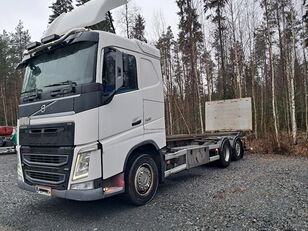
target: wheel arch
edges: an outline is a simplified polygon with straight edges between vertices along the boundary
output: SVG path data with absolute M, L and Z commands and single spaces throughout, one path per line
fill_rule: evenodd
M 123 169 L 124 173 L 127 169 L 132 159 L 139 154 L 148 154 L 152 156 L 157 165 L 157 167 L 159 171 L 159 178 L 160 182 L 164 182 L 164 167 L 163 156 L 159 147 L 155 142 L 151 140 L 147 140 L 140 143 L 131 148 L 127 155 L 124 164 Z

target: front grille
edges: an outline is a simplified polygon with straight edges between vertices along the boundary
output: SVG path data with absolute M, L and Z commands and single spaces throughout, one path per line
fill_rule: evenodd
M 39 146 L 50 147 L 70 147 L 74 145 L 74 127 L 75 127 L 74 123 L 64 123 L 62 124 L 58 124 L 38 125 L 24 126 L 20 127 L 19 134 L 19 141 L 20 145 L 24 146 L 41 147 Z
M 25 182 L 30 185 L 35 186 L 45 186 L 53 188 L 51 189 L 63 190 L 67 190 L 72 163 L 74 148 L 72 147 L 47 147 L 29 146 L 22 146 L 20 150 L 22 163 L 23 172 L 25 177 Z
M 23 158 L 25 163 L 28 165 L 35 165 L 48 166 L 59 167 L 67 164 L 68 162 L 68 155 L 60 155 L 42 154 L 23 154 Z
M 25 175 L 26 179 L 33 183 L 39 183 L 48 184 L 57 185 L 61 184 L 65 182 L 65 174 L 58 174 L 45 172 L 31 171 L 25 171 Z

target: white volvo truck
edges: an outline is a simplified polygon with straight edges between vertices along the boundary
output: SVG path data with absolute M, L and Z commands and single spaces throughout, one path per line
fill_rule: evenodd
M 97 200 L 118 194 L 124 193 L 131 202 L 137 205 L 142 205 L 150 201 L 156 193 L 159 184 L 167 177 L 176 173 L 215 161 L 219 162 L 222 167 L 227 167 L 232 159 L 238 160 L 243 157 L 243 146 L 239 133 L 205 134 L 198 136 L 180 136 L 166 137 L 163 86 L 159 51 L 155 48 L 139 41 L 126 39 L 116 35 L 100 31 L 92 31 L 86 28 L 103 20 L 106 12 L 126 3 L 126 0 L 93 0 L 69 13 L 62 15 L 51 24 L 42 40 L 29 45 L 22 62 L 18 68 L 25 68 L 25 76 L 20 99 L 18 127 L 18 184 L 20 188 L 41 194 L 74 200 L 87 201 Z

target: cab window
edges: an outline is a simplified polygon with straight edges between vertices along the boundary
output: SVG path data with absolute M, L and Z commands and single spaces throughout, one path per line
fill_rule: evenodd
M 105 95 L 107 95 L 111 93 L 115 90 L 116 68 L 116 50 L 107 48 L 104 53 L 103 73 L 103 90 Z
M 117 67 L 116 68 L 117 63 L 116 59 L 118 50 L 111 48 L 106 48 L 104 52 L 103 75 L 103 89 L 105 96 L 115 91 L 116 86 L 115 85 L 116 73 L 121 73 L 121 71 L 116 71 Z M 117 93 L 123 93 L 131 91 L 138 90 L 137 68 L 137 64 L 135 56 L 124 53 L 120 53 L 122 54 L 123 64 L 122 70 L 123 74 L 123 87 L 119 89 Z M 118 69 L 122 69 L 119 66 Z
M 124 92 L 137 90 L 138 89 L 137 76 L 137 70 L 136 59 L 134 56 L 127 54 L 123 53 L 123 76 L 124 82 L 123 86 L 120 90 L 120 92 Z

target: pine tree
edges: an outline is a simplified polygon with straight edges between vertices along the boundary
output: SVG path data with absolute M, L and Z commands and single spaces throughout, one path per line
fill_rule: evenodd
M 9 87 L 10 91 L 6 94 L 9 94 L 8 98 L 9 100 L 8 107 L 10 112 L 11 118 L 11 124 L 15 124 L 16 119 L 17 115 L 17 111 L 19 98 L 19 94 L 21 90 L 24 73 L 24 70 L 18 71 L 13 71 L 19 62 L 20 63 L 22 60 L 23 56 L 26 46 L 30 43 L 31 37 L 28 30 L 24 28 L 23 24 L 20 20 L 15 30 L 15 32 L 10 34 L 10 45 L 11 49 L 10 60 L 12 72 L 10 76 L 9 83 Z
M 191 126 L 195 132 L 204 132 L 204 127 L 202 110 L 201 95 L 203 95 L 203 87 L 201 87 L 202 83 L 198 65 L 201 54 L 199 51 L 202 50 L 203 42 L 203 35 L 200 22 L 198 21 L 198 17 L 197 10 L 193 6 L 192 0 L 176 0 L 177 4 L 180 10 L 178 14 L 180 17 L 179 29 L 180 29 L 178 41 L 180 50 L 182 53 L 183 64 L 184 62 L 188 78 L 186 80 L 186 86 L 185 86 L 187 98 L 188 111 L 191 111 L 190 118 L 190 122 Z
M 163 33 L 159 39 L 157 44 L 156 45 L 157 48 L 160 49 L 161 57 L 161 63 L 163 79 L 165 84 L 166 108 L 166 116 L 167 132 L 170 136 L 174 134 L 173 104 L 172 106 L 173 96 L 173 81 L 172 76 L 173 72 L 172 63 L 173 62 L 172 57 L 172 48 L 174 44 L 174 36 L 170 26 L 167 29 L 167 33 Z
M 207 85 L 208 101 L 212 101 L 212 96 L 214 91 L 213 80 L 213 74 L 215 65 L 212 59 L 211 54 L 206 48 L 204 48 L 204 52 L 202 55 L 202 60 L 201 58 L 202 63 L 203 71 L 204 72 L 206 77 Z
M 273 52 L 272 30 L 274 19 L 273 12 L 276 12 L 272 9 L 274 8 L 273 1 L 271 0 L 262 0 L 261 3 L 261 7 L 263 7 L 265 12 L 264 11 L 264 16 L 266 23 L 266 30 L 268 46 L 269 59 L 271 71 L 271 75 L 272 97 L 272 107 L 274 126 L 276 142 L 279 150 L 281 147 L 281 145 L 279 133 L 279 124 L 277 112 L 277 98 L 276 94 L 277 88 L 275 74 L 275 70 Z
M 24 27 L 23 23 L 24 22 L 20 21 L 19 22 L 16 28 L 15 27 L 15 32 L 11 34 L 11 41 L 12 49 L 14 50 L 15 58 L 15 63 L 17 63 L 21 61 L 23 57 L 23 53 L 25 49 L 26 46 L 30 43 L 31 37 L 29 33 L 29 30 L 25 30 Z
M 18 98 L 20 92 L 23 74 L 23 71 L 15 71 L 15 68 L 19 62 L 21 62 L 23 54 L 25 47 L 30 41 L 30 36 L 28 30 L 25 30 L 22 22 L 20 21 L 17 26 L 14 33 L 8 33 L 4 31 L 0 36 L 0 124 L 11 125 L 15 125 L 17 118 L 17 112 L 19 100 Z
M 7 89 L 6 89 L 8 78 L 8 73 L 10 72 L 9 67 L 9 60 L 8 60 L 10 48 L 9 50 L 9 41 L 7 33 L 4 30 L 2 36 L 0 33 L 0 99 L 1 97 L 0 106 L 0 114 L 0 124 L 8 125 L 7 101 L 6 95 Z
M 227 99 L 226 71 L 225 62 L 224 41 L 223 43 L 224 30 L 226 29 L 224 25 L 225 18 L 223 14 L 223 10 L 228 0 L 204 0 L 204 9 L 206 13 L 211 9 L 215 9 L 215 13 L 213 15 L 208 16 L 212 18 L 212 22 L 216 24 L 217 24 L 217 33 L 219 44 L 219 48 L 218 52 L 220 57 L 221 65 L 222 85 L 223 85 L 222 90 L 223 99 Z
M 99 30 L 108 32 L 116 34 L 115 29 L 113 23 L 114 20 L 113 19 L 111 12 L 108 11 L 106 14 L 106 19 L 103 21 L 97 24 L 89 27 L 93 30 Z M 91 0 L 77 0 L 77 2 L 76 6 L 81 6 L 90 1 Z
M 135 19 L 135 21 L 132 32 L 131 37 L 132 38 L 134 38 L 144 42 L 147 43 L 147 39 L 145 37 L 145 20 L 141 14 L 138 14 Z
M 64 13 L 66 13 L 70 11 L 74 8 L 72 2 L 72 0 L 56 0 L 56 2 L 52 4 L 49 8 L 53 9 L 52 10 L 52 15 L 50 15 L 49 20 L 49 24 L 50 24 L 59 16 Z

